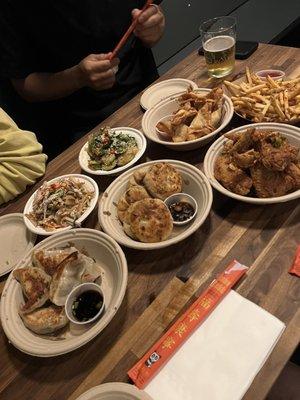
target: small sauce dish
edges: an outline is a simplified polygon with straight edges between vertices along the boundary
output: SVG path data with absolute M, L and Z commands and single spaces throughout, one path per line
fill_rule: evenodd
M 166 205 L 171 213 L 173 220 L 174 225 L 181 226 L 186 224 L 192 221 L 196 215 L 198 210 L 198 206 L 196 200 L 191 196 L 185 193 L 178 193 L 170 196 L 164 201 Z
M 261 70 L 257 72 L 256 73 L 257 76 L 263 80 L 267 80 L 267 76 L 270 76 L 273 80 L 277 80 L 282 79 L 285 77 L 285 72 L 280 70 L 271 69 L 267 69 L 265 70 Z
M 68 319 L 73 323 L 78 325 L 82 325 L 91 323 L 98 319 L 103 312 L 105 307 L 105 304 L 103 292 L 100 286 L 94 283 L 84 283 L 74 288 L 69 294 L 66 301 L 65 306 L 65 311 Z

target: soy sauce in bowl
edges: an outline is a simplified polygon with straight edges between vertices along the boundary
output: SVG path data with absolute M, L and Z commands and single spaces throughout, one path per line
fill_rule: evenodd
M 92 320 L 99 312 L 102 309 L 104 300 L 102 295 L 99 291 L 93 290 L 88 290 L 78 295 L 78 296 L 74 301 L 72 305 L 72 314 L 75 319 L 80 322 L 84 322 Z
M 97 320 L 105 310 L 105 294 L 102 289 L 101 286 L 95 283 L 82 283 L 72 289 L 68 296 L 66 300 L 65 306 L 65 310 L 67 318 L 73 323 L 77 325 L 82 325 L 91 323 Z

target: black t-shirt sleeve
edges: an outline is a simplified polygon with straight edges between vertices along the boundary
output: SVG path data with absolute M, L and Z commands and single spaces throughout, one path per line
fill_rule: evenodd
M 34 52 L 34 43 L 30 40 L 30 36 L 29 28 L 26 23 L 26 15 L 23 8 L 27 2 L 23 0 L 22 1 L 12 0 L 1 0 L 0 15 L 0 57 L 1 61 L 0 66 L 0 73 L 2 78 L 26 78 L 31 73 L 37 70 L 36 58 Z

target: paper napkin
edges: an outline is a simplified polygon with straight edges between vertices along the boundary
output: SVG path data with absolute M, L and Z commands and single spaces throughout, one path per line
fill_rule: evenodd
M 276 318 L 255 304 L 239 295 L 235 291 L 231 291 L 222 301 L 203 324 L 199 327 L 144 389 L 154 400 L 237 400 L 242 398 L 273 349 L 285 328 L 284 324 Z

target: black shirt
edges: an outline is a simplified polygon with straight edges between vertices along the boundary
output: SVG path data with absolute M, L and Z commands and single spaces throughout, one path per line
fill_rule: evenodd
M 146 0 L 1 0 L 0 15 L 0 66 L 1 76 L 6 82 L 12 78 L 24 78 L 34 72 L 58 72 L 78 64 L 81 60 L 90 54 L 107 53 L 112 50 L 131 23 L 131 11 L 135 8 L 142 8 Z M 54 137 L 58 136 L 67 143 L 78 133 L 84 133 L 96 125 L 157 77 L 157 72 L 151 50 L 147 49 L 133 35 L 119 54 L 120 62 L 116 85 L 111 90 L 97 91 L 85 87 L 71 95 L 57 101 L 31 104 L 25 104 L 14 92 L 15 99 L 10 103 L 15 104 L 19 103 L 19 110 L 12 113 L 26 129 L 34 127 L 46 145 L 55 143 Z

